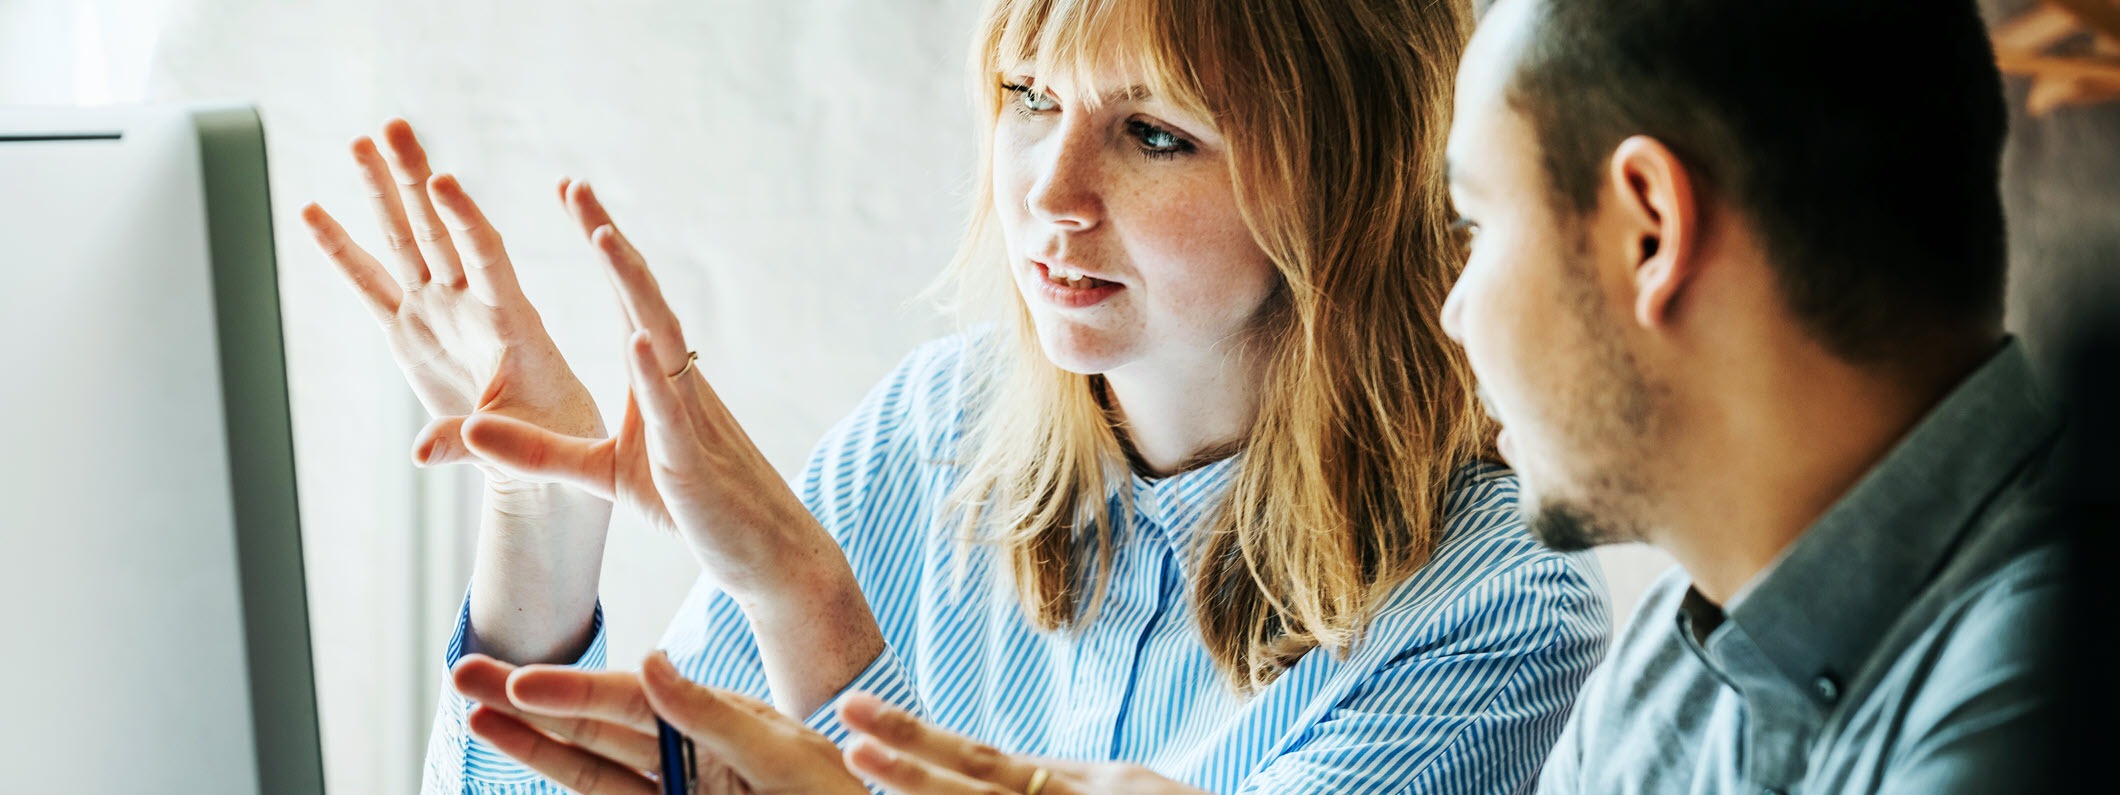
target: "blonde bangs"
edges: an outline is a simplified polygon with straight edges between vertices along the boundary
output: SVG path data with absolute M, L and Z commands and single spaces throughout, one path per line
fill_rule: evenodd
M 1093 109 L 1112 91 L 1140 88 L 1198 118 L 1213 120 L 1213 108 L 1204 99 L 1194 67 L 1200 64 L 1198 48 L 1182 38 L 1177 6 L 1170 0 L 1007 0 L 981 37 L 992 46 L 980 48 L 986 59 L 980 70 L 994 78 L 1009 78 L 1008 72 L 1026 63 L 1043 83 L 1065 82 L 1076 90 L 1076 100 Z

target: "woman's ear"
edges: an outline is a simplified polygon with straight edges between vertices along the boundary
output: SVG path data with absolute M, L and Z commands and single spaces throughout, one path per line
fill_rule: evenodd
M 1616 223 L 1625 233 L 1635 289 L 1634 320 L 1647 330 L 1662 327 L 1672 320 L 1677 300 L 1694 275 L 1697 264 L 1694 253 L 1700 211 L 1689 169 L 1674 153 L 1654 138 L 1637 135 L 1620 142 L 1609 163 L 1609 180 L 1616 197 Z

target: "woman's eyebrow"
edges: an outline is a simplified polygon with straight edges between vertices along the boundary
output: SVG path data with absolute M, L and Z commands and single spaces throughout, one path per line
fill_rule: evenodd
M 1154 97 L 1153 92 L 1145 86 L 1135 85 L 1106 92 L 1101 98 L 1102 102 L 1109 104 L 1128 101 L 1137 102 L 1145 101 Z
M 1105 92 L 1100 98 L 1100 102 L 1106 104 L 1122 102 L 1142 102 L 1154 98 L 1154 92 L 1147 86 L 1138 84 Z M 1031 64 L 1025 63 L 1001 72 L 1006 79 L 1036 82 L 1036 76 Z M 1043 90 L 1056 94 L 1060 94 L 1047 83 Z

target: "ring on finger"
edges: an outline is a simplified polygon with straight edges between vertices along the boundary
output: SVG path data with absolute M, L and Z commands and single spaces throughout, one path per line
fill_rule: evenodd
M 680 370 L 668 376 L 669 379 L 676 379 L 681 377 L 693 370 L 699 357 L 698 351 L 688 351 L 688 357 L 686 362 Z
M 1040 795 L 1049 780 L 1050 773 L 1047 768 L 1040 766 L 1035 769 L 1024 791 L 1024 795 Z

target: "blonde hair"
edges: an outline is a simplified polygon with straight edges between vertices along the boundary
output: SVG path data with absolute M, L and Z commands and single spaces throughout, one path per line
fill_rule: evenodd
M 1259 409 L 1231 488 L 1198 543 L 1190 586 L 1205 646 L 1236 690 L 1257 691 L 1315 647 L 1346 654 L 1381 601 L 1430 558 L 1441 530 L 1446 493 L 1457 470 L 1489 451 L 1493 432 L 1472 393 L 1470 368 L 1440 326 L 1441 307 L 1463 261 L 1453 234 L 1442 166 L 1454 73 L 1473 20 L 1463 0 L 992 0 L 976 33 L 970 66 L 982 124 L 982 165 L 965 242 L 946 276 L 962 307 L 1012 307 L 1002 324 L 1014 343 L 984 370 L 953 503 L 961 508 L 964 532 L 1001 549 L 1027 617 L 1041 629 L 1056 630 L 1091 620 L 1109 582 L 1116 529 L 1125 525 L 1128 465 L 1117 421 L 1101 399 L 1102 378 L 1065 372 L 1044 357 L 1028 310 L 1010 284 L 993 215 L 991 161 L 994 124 L 1003 107 L 1002 71 L 1028 60 L 1042 81 L 1063 73 L 1085 88 L 1094 67 L 1111 69 L 1212 124 L 1225 136 L 1242 217 L 1282 280 L 1257 323 L 1254 341 L 1266 361 Z

